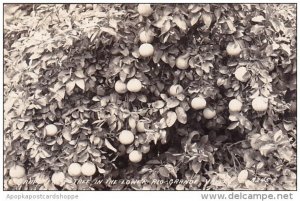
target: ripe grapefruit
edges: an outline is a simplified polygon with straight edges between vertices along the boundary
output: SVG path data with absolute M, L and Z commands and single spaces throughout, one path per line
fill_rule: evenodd
M 237 68 L 234 74 L 235 74 L 236 79 L 240 81 L 240 82 L 244 82 L 248 81 L 249 77 L 250 79 L 250 74 L 245 67 L 240 67 L 238 68 Z
M 203 114 L 204 118 L 209 119 L 211 119 L 215 117 L 216 115 L 216 111 L 210 108 L 206 108 L 203 110 Z
M 153 41 L 154 37 L 153 38 L 154 34 L 151 30 L 145 30 L 141 32 L 139 36 L 140 41 L 143 43 L 151 43 Z
M 259 112 L 263 112 L 267 110 L 268 108 L 268 102 L 267 98 L 265 98 L 261 96 L 259 96 L 252 100 L 252 106 L 255 111 Z
M 16 185 L 13 180 L 14 179 L 9 179 L 7 183 L 8 185 L 8 186 L 12 187 Z
M 183 57 L 184 56 L 179 56 L 176 60 L 176 67 L 183 70 L 188 68 L 189 66 L 189 58 Z
M 45 127 L 46 133 L 46 135 L 51 136 L 53 136 L 57 134 L 58 130 L 57 126 L 53 124 L 50 124 Z
M 18 165 L 14 165 L 9 171 L 9 176 L 13 178 L 21 178 L 25 176 L 25 168 L 22 166 Z
M 55 185 L 62 186 L 64 184 L 65 180 L 65 176 L 63 172 L 57 172 L 53 173 L 53 174 L 51 178 L 53 184 Z
M 72 176 L 76 177 L 81 175 L 81 165 L 78 163 L 71 163 L 68 168 L 68 173 L 71 177 Z
M 236 99 L 232 99 L 229 103 L 229 110 L 232 112 L 240 112 L 242 108 L 242 102 L 240 102 L 240 101 Z
M 134 163 L 137 163 L 141 161 L 142 159 L 142 153 L 140 151 L 134 150 L 129 154 L 129 160 Z
M 206 100 L 202 97 L 196 97 L 192 99 L 191 103 L 191 107 L 196 110 L 204 109 L 206 106 Z
M 85 162 L 81 167 L 81 173 L 86 176 L 91 176 L 95 174 L 96 172 L 96 165 L 95 167 L 94 163 L 90 162 Z
M 228 43 L 228 44 L 226 48 L 227 54 L 231 56 L 238 56 L 241 52 L 242 50 L 240 46 L 237 42 L 232 42 Z
M 118 80 L 117 82 L 116 80 L 115 87 L 115 91 L 120 94 L 123 94 L 127 92 L 127 88 L 125 83 L 120 80 Z
M 153 10 L 150 5 L 151 4 L 139 4 L 137 9 L 139 14 L 142 16 L 148 17 L 149 16 L 152 14 Z
M 182 93 L 183 91 L 183 87 L 181 85 L 177 84 L 176 85 L 172 85 L 169 90 L 169 94 L 172 96 L 176 96 Z
M 138 121 L 136 127 L 137 131 L 140 132 L 145 132 L 145 122 L 142 121 Z
M 142 88 L 142 84 L 138 79 L 134 78 L 130 80 L 129 80 L 127 84 L 127 87 L 128 91 L 133 92 L 139 92 Z
M 13 183 L 16 185 L 23 185 L 26 180 L 26 177 L 22 177 L 20 178 L 12 178 Z
M 142 44 L 139 48 L 139 52 L 142 57 L 149 57 L 153 55 L 154 53 L 154 47 L 149 43 L 146 43 Z
M 119 138 L 119 142 L 124 145 L 128 145 L 132 143 L 134 140 L 134 135 L 131 131 L 127 130 L 124 130 L 120 133 Z

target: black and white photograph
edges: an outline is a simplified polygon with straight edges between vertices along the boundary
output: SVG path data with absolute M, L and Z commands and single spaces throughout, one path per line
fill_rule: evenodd
M 297 3 L 112 3 L 52 3 L 3 3 L 3 134 L 3 191 L 245 191 L 281 191 L 292 192 L 297 190 L 297 97 L 297 17 Z

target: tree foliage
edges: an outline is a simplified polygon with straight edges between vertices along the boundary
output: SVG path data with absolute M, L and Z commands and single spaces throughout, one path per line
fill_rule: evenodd
M 47 189 L 82 190 L 128 189 L 174 190 L 193 189 L 234 190 L 239 189 L 262 190 L 295 190 L 296 171 L 296 4 L 159 4 L 151 5 L 154 12 L 148 17 L 139 16 L 136 4 L 5 4 L 4 9 L 4 160 L 6 189 L 40 190 Z M 82 163 L 92 161 L 97 167 L 97 174 L 92 177 L 80 177 L 84 179 L 122 179 L 126 178 L 151 180 L 158 179 L 167 180 L 174 179 L 193 180 L 193 184 L 173 184 L 167 183 L 156 185 L 150 183 L 140 184 L 78 184 L 66 171 L 71 162 Z M 8 170 L 16 164 L 25 166 L 27 178 L 34 178 L 39 182 L 35 185 L 26 184 L 9 186 Z M 153 57 L 143 58 L 139 52 L 140 43 L 139 35 L 144 30 L 153 32 Z M 140 80 L 143 86 L 141 92 L 118 94 L 114 88 L 116 81 L 128 82 L 132 77 Z M 207 100 L 207 107 L 216 110 L 216 116 L 210 120 L 203 118 L 202 110 L 193 110 L 190 106 L 191 99 L 201 95 Z M 143 159 L 138 165 L 128 161 L 128 152 L 150 145 L 150 152 L 143 155 Z M 269 106 L 267 112 L 255 112 L 250 103 L 259 95 L 268 99 Z M 120 145 L 117 134 L 126 129 L 135 133 L 135 142 L 128 146 Z M 233 73 L 240 67 L 246 67 L 251 76 L 247 82 L 238 81 Z M 225 50 L 229 42 L 237 42 L 243 51 L 237 56 L 229 56 Z M 240 113 L 229 113 L 228 103 L 235 97 L 244 104 Z M 62 187 L 52 184 L 51 176 L 56 171 L 64 172 L 66 178 Z M 176 58 L 185 55 L 189 56 L 189 69 L 183 70 L 176 68 Z M 52 137 L 46 136 L 44 126 L 55 123 L 59 130 L 58 135 Z M 185 91 L 176 96 L 169 95 L 169 87 L 179 83 Z M 146 124 L 145 132 L 138 132 L 136 126 L 140 121 Z

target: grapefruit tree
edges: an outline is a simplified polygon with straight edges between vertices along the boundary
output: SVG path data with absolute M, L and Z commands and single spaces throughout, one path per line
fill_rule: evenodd
M 4 190 L 101 190 L 105 189 L 122 190 L 142 189 L 153 190 L 230 190 L 234 189 L 257 190 L 294 190 L 296 185 L 296 58 L 296 6 L 292 4 L 4 4 L 4 128 Z M 155 186 L 145 184 L 119 185 L 76 185 L 76 179 L 111 179 L 120 177 L 139 179 L 189 179 L 195 182 L 187 184 L 173 185 L 166 183 Z M 272 183 L 254 183 L 255 179 L 260 179 L 272 176 Z M 31 177 L 37 181 L 36 185 L 22 182 Z

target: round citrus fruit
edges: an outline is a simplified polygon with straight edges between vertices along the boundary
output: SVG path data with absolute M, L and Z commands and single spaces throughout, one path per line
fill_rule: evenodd
M 145 122 L 142 121 L 138 121 L 136 125 L 136 128 L 138 132 L 145 132 Z
M 46 133 L 46 135 L 51 136 L 53 136 L 57 134 L 58 130 L 57 126 L 53 124 L 50 124 L 45 127 Z
M 9 171 L 9 176 L 13 178 L 21 178 L 25 176 L 25 168 L 22 166 L 18 165 L 14 165 Z
M 242 102 L 240 102 L 240 101 L 236 99 L 232 99 L 229 103 L 229 110 L 232 112 L 240 112 L 242 108 Z
M 43 184 L 48 180 L 48 176 L 43 173 L 39 173 L 35 174 L 35 182 L 38 184 Z
M 181 56 L 179 56 L 176 60 L 176 67 L 183 70 L 188 68 L 189 66 L 189 59 L 187 58 L 185 58 Z
M 17 185 L 23 185 L 26 180 L 26 177 L 21 177 L 23 178 L 12 178 L 14 184 Z
M 191 103 L 191 107 L 196 110 L 204 109 L 206 106 L 206 100 L 202 97 L 196 97 L 192 99 Z
M 208 108 L 206 108 L 203 110 L 203 114 L 204 118 L 209 119 L 211 119 L 215 117 L 216 115 L 216 111 L 212 109 Z
M 118 80 L 117 82 L 116 80 L 115 87 L 115 91 L 120 94 L 123 94 L 127 92 L 127 88 L 125 83 L 120 80 Z
M 154 38 L 153 35 L 154 35 L 152 31 L 150 30 L 145 30 L 141 32 L 139 36 L 140 41 L 143 43 L 150 43 L 152 42 Z
M 268 108 L 268 100 L 266 98 L 259 96 L 252 100 L 252 106 L 255 111 L 259 112 L 263 112 L 267 110 Z
M 128 91 L 133 92 L 139 92 L 142 88 L 142 84 L 138 79 L 134 78 L 130 80 L 129 80 L 127 84 L 127 87 Z
M 120 133 L 119 138 L 119 142 L 124 145 L 128 145 L 132 143 L 134 140 L 134 135 L 131 131 L 127 130 L 124 130 Z
M 176 96 L 182 93 L 183 91 L 183 87 L 181 85 L 177 84 L 176 85 L 172 85 L 169 90 L 169 94 L 173 96 Z
M 141 161 L 142 159 L 142 153 L 140 151 L 134 150 L 129 154 L 129 160 L 134 163 L 137 163 Z
M 7 183 L 8 185 L 8 186 L 12 187 L 16 185 L 13 180 L 14 179 L 9 179 Z
M 142 16 L 148 17 L 149 16 L 152 14 L 153 10 L 150 5 L 151 4 L 139 4 L 137 9 L 139 14 Z
M 52 183 L 56 185 L 61 186 L 64 184 L 65 180 L 65 176 L 63 172 L 57 172 L 53 173 L 53 174 L 51 178 Z
M 86 176 L 91 176 L 95 174 L 96 172 L 96 165 L 95 167 L 94 163 L 90 162 L 85 162 L 81 167 L 81 173 Z
M 142 57 L 149 57 L 153 55 L 154 51 L 154 47 L 149 43 L 146 43 L 142 44 L 139 48 L 139 52 Z
M 236 79 L 240 81 L 240 82 L 244 82 L 248 81 L 249 77 L 250 79 L 250 75 L 249 73 L 245 67 L 241 67 L 237 68 L 234 74 L 235 74 Z
M 81 175 L 81 165 L 78 163 L 71 163 L 68 168 L 68 173 L 71 177 L 72 176 L 76 177 Z
M 226 48 L 227 54 L 231 56 L 238 56 L 241 52 L 242 50 L 240 46 L 237 42 L 232 42 L 228 43 L 228 44 Z

